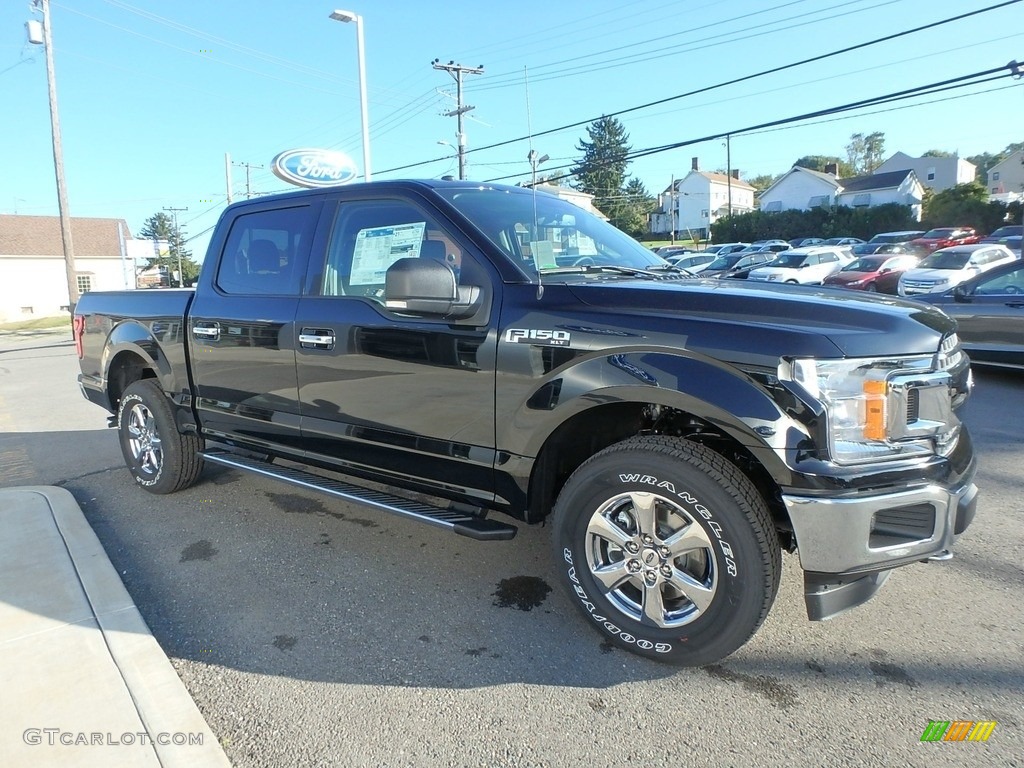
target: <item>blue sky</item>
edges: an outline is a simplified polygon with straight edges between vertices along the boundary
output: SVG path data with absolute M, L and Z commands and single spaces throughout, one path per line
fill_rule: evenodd
M 328 19 L 335 7 L 353 11 L 364 18 L 373 177 L 436 177 L 457 172 L 451 149 L 438 141 L 455 143 L 454 94 L 453 78 L 430 67 L 434 59 L 484 67 L 484 75 L 465 75 L 464 102 L 475 107 L 465 120 L 468 149 L 504 142 L 738 78 L 996 4 L 1000 0 L 779 0 L 775 2 L 700 0 L 445 2 L 418 0 L 301 0 L 205 0 L 53 0 L 51 6 L 55 67 L 71 215 L 125 218 L 134 234 L 149 215 L 165 207 L 189 208 L 179 215 L 199 259 L 205 254 L 206 235 L 227 201 L 225 157 L 266 167 L 251 169 L 253 192 L 283 191 L 288 187 L 269 172 L 270 161 L 279 151 L 300 146 L 340 149 L 362 164 L 355 26 Z M 1024 62 L 1024 2 L 882 44 L 620 116 L 635 150 L 685 141 L 999 67 L 1014 59 Z M 772 130 L 732 136 L 731 163 L 745 176 L 782 173 L 804 154 L 842 154 L 852 132 L 884 132 L 887 154 L 942 149 L 968 156 L 1024 140 L 1024 79 L 1008 79 Z M 0 9 L 0 141 L 7 161 L 0 177 L 0 213 L 57 215 L 43 50 L 25 42 L 29 2 L 6 1 Z M 688 171 L 695 155 L 705 171 L 726 167 L 725 142 L 713 140 L 638 159 L 628 169 L 654 193 Z M 528 139 L 467 155 L 469 179 L 529 179 Z M 537 137 L 532 147 L 551 158 L 541 171 L 574 161 L 585 125 Z M 232 168 L 235 199 L 245 194 L 245 167 Z M 400 171 L 389 170 L 425 160 L 436 162 Z

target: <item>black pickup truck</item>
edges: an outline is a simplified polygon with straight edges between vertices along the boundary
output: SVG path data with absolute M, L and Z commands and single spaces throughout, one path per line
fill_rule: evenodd
M 977 494 L 972 440 L 956 414 L 971 390 L 970 368 L 948 316 L 924 304 L 826 289 L 693 279 L 574 204 L 534 190 L 468 182 L 394 181 L 299 192 L 242 202 L 227 208 L 216 226 L 196 289 L 84 294 L 74 313 L 83 395 L 109 411 L 133 478 L 150 493 L 171 493 L 198 481 L 205 461 L 251 471 L 483 540 L 511 539 L 515 521 L 549 524 L 558 571 L 573 601 L 597 630 L 631 651 L 673 663 L 698 666 L 725 657 L 746 642 L 765 619 L 779 587 L 782 550 L 798 553 L 809 619 L 826 619 L 869 600 L 895 567 L 950 557 L 950 546 L 972 521 Z

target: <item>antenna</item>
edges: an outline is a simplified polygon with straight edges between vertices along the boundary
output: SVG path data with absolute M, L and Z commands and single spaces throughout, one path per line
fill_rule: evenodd
M 532 226 L 536 233 L 537 223 L 536 178 L 537 154 L 533 147 L 532 128 L 532 120 L 529 95 L 528 70 L 524 65 L 524 78 L 529 144 L 528 160 L 530 160 L 533 173 L 531 188 L 533 204 L 533 219 Z M 542 281 L 540 267 L 535 256 L 533 255 L 531 246 L 531 256 L 534 260 L 534 265 L 537 271 L 537 279 L 538 283 L 537 296 L 538 301 L 543 297 L 544 289 Z

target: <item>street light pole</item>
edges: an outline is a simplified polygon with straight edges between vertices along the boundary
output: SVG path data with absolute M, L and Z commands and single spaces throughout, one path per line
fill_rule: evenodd
M 35 10 L 41 10 L 42 16 L 43 38 L 48 86 L 53 151 L 62 242 L 64 254 L 65 270 L 69 300 L 69 310 L 72 314 L 79 298 L 71 228 L 71 222 L 65 180 L 60 126 L 56 93 L 49 8 L 49 0 L 36 0 Z M 30 42 L 38 43 L 32 36 L 30 27 Z
M 331 19 L 347 23 L 352 22 L 356 23 L 358 66 L 360 97 L 361 121 L 364 175 L 365 182 L 371 181 L 370 143 L 369 138 L 367 94 L 365 66 L 365 55 L 362 17 L 350 11 L 336 10 L 329 15 Z

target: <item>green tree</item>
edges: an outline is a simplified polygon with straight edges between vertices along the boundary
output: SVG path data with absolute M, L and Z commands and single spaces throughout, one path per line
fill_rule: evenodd
M 583 153 L 581 160 L 571 171 L 577 180 L 575 186 L 578 190 L 594 195 L 594 205 L 608 217 L 613 225 L 619 226 L 630 218 L 628 198 L 625 193 L 627 177 L 628 154 L 630 150 L 629 137 L 623 126 L 616 118 L 604 116 L 587 126 L 589 141 L 581 140 L 575 148 Z
M 877 131 L 869 134 L 855 133 L 851 135 L 850 142 L 846 147 L 848 162 L 852 170 L 853 175 L 868 174 L 874 171 L 883 161 L 885 139 L 883 133 Z
M 1006 222 L 1008 212 L 1012 221 L 1020 207 L 1011 208 L 1002 203 L 988 201 L 988 192 L 984 185 L 976 181 L 958 185 L 935 193 L 930 199 L 925 201 L 923 223 L 926 227 L 957 226 L 968 226 L 986 234 Z
M 810 155 L 799 158 L 793 165 L 824 173 L 827 165 L 834 164 L 839 168 L 839 177 L 847 177 L 855 175 L 853 168 L 848 162 L 837 156 Z
M 649 214 L 657 207 L 657 201 L 646 189 L 644 184 L 639 179 L 631 178 L 626 185 L 623 191 L 624 199 L 621 203 L 619 219 L 615 224 L 625 232 L 637 238 L 644 236 L 648 232 L 649 226 L 648 222 Z
M 744 180 L 753 187 L 754 187 L 757 193 L 762 192 L 773 184 L 779 177 L 778 175 L 766 174 L 762 174 Z
M 149 266 L 159 266 L 166 267 L 171 274 L 177 272 L 180 259 L 183 282 L 187 285 L 198 276 L 200 267 L 192 258 L 191 251 L 185 247 L 185 241 L 182 233 L 184 228 L 179 224 L 178 231 L 175 230 L 174 221 L 167 213 L 160 211 L 149 217 L 144 223 L 138 234 L 141 238 L 168 242 L 168 255 L 150 258 Z
M 921 157 L 949 158 L 955 157 L 954 153 L 943 150 L 933 149 L 923 152 Z

